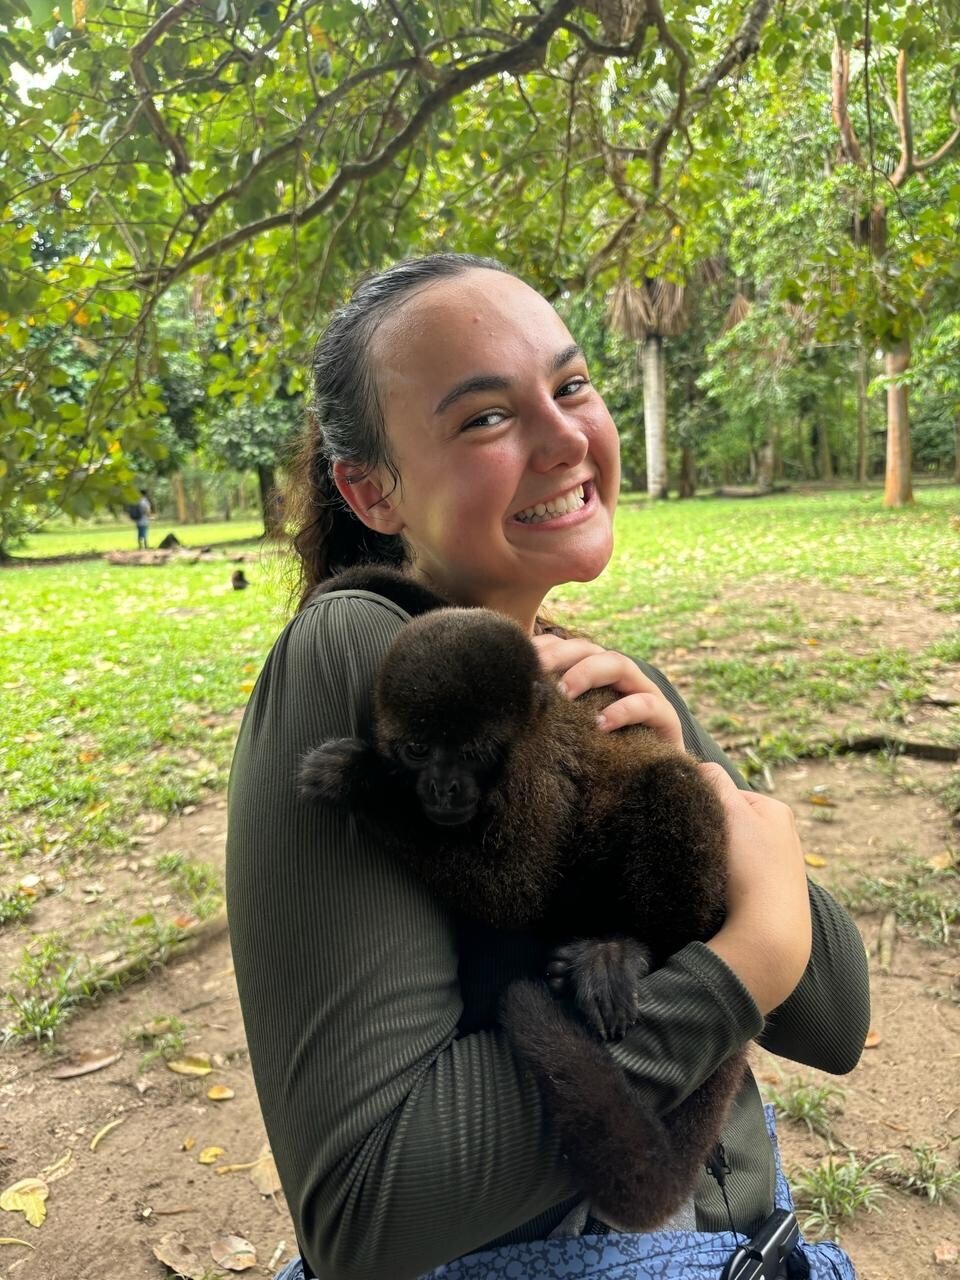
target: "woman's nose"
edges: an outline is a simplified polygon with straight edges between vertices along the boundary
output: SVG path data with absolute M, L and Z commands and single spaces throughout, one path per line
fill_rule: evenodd
M 558 466 L 570 467 L 581 463 L 589 450 L 588 434 L 584 423 L 575 415 L 563 409 L 551 395 L 536 407 L 533 423 L 533 464 L 537 469 L 548 471 Z

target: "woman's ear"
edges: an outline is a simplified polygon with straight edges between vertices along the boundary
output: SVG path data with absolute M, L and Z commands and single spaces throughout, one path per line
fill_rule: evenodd
M 366 472 L 353 464 L 343 461 L 335 461 L 332 466 L 333 479 L 340 494 L 360 521 L 367 527 L 384 534 L 398 534 L 404 526 L 403 518 L 391 502 L 395 486 L 391 486 L 389 493 L 385 494 L 380 476 Z

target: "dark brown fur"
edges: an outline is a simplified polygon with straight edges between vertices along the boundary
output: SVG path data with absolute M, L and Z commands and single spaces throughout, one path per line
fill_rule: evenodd
M 641 726 L 603 735 L 595 726 L 595 713 L 615 696 L 599 690 L 571 702 L 541 673 L 534 648 L 517 624 L 485 610 L 435 608 L 444 603 L 400 576 L 370 568 L 332 581 L 392 596 L 408 610 L 429 609 L 406 625 L 384 659 L 375 693 L 374 741 L 344 740 L 325 744 L 307 757 L 300 777 L 304 795 L 348 805 L 376 827 L 378 834 L 450 907 L 501 928 L 532 928 L 563 945 L 551 966 L 552 986 L 569 994 L 578 1017 L 542 983 L 517 981 L 504 996 L 503 1022 L 515 1049 L 534 1073 L 572 1166 L 599 1213 L 625 1228 L 648 1228 L 666 1219 L 690 1194 L 743 1076 L 743 1054 L 733 1057 L 663 1121 L 642 1103 L 600 1039 L 621 1036 L 635 1018 L 636 986 L 646 969 L 692 940 L 706 940 L 721 926 L 725 909 L 725 823 L 720 801 L 690 759 Z M 415 770 L 398 760 L 398 745 L 409 742 L 452 765 L 456 800 L 476 782 L 478 808 L 468 819 L 437 826 L 413 790 Z M 484 744 L 499 744 L 496 762 L 484 757 Z M 397 598 L 412 587 L 416 597 Z

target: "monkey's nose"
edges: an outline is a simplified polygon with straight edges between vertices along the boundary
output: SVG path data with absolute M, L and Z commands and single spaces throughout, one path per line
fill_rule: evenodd
M 448 803 L 458 798 L 461 792 L 461 783 L 456 777 L 443 780 L 431 779 L 429 785 L 431 794 L 434 800 L 439 803 Z

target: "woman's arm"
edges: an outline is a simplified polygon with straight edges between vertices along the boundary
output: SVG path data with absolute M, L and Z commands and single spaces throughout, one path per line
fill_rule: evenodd
M 854 1068 L 862 1052 L 870 1017 L 868 965 L 861 935 L 851 917 L 822 886 L 808 881 L 812 934 L 811 956 L 802 977 L 791 994 L 769 1013 L 758 1042 L 775 1054 L 833 1073 L 846 1073 Z M 645 664 L 640 664 L 647 675 L 656 682 L 679 714 L 686 749 L 702 760 L 720 765 L 741 790 L 749 790 L 749 786 L 720 748 L 693 717 L 680 695 L 660 671 Z

